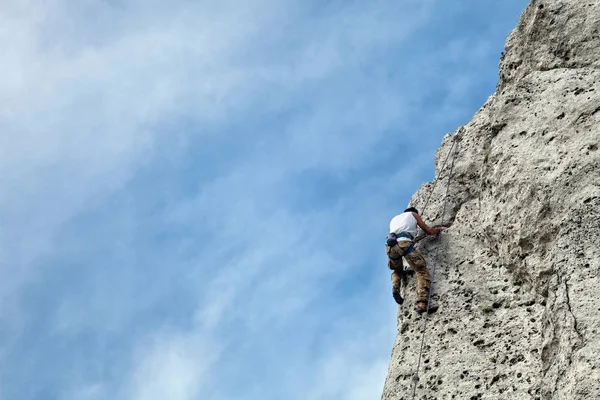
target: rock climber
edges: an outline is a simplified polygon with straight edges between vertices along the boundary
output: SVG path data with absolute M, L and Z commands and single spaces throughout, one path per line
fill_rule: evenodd
M 417 277 L 417 291 L 416 300 L 417 306 L 415 310 L 419 313 L 436 311 L 438 306 L 428 305 L 428 296 L 431 284 L 430 275 L 423 257 L 415 248 L 415 239 L 417 235 L 417 227 L 420 227 L 427 235 L 437 235 L 447 227 L 430 227 L 424 223 L 417 209 L 413 207 L 409 207 L 402 213 L 394 217 L 390 223 L 390 232 L 386 244 L 386 252 L 388 256 L 388 267 L 393 271 L 391 276 L 392 284 L 392 293 L 395 300 L 398 304 L 402 304 L 404 300 L 400 292 L 402 280 L 405 273 L 402 260 L 403 256 L 415 272 Z

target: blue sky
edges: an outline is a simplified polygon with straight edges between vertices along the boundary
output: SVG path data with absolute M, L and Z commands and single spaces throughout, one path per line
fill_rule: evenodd
M 52 1 L 0 2 L 0 46 L 3 50 L 0 86 L 0 399 L 131 400 L 268 399 L 372 399 L 380 397 L 395 333 L 395 305 L 391 297 L 382 241 L 390 218 L 403 209 L 418 186 L 433 177 L 433 156 L 444 135 L 466 122 L 496 88 L 497 64 L 506 38 L 527 2 L 523 0 L 446 2 L 433 0 L 377 1 L 171 1 Z

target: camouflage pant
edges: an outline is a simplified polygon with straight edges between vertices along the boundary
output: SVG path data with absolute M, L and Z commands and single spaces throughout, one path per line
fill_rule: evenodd
M 427 302 L 428 295 L 430 288 L 430 275 L 424 259 L 415 248 L 411 253 L 404 257 L 415 272 L 417 277 L 417 293 L 416 302 L 422 301 Z M 392 284 L 392 288 L 399 291 L 401 285 L 404 268 L 403 269 L 402 255 L 412 243 L 408 241 L 400 241 L 397 245 L 390 247 L 386 245 L 386 253 L 397 260 L 388 259 L 388 268 L 394 271 L 391 276 Z

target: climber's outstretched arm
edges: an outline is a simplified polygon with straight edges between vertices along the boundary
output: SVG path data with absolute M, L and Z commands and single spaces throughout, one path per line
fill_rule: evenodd
M 417 212 L 412 212 L 412 214 L 415 218 L 419 227 L 426 233 L 429 235 L 436 235 L 441 231 L 446 229 L 445 227 L 433 228 L 430 227 L 426 224 L 424 222 Z

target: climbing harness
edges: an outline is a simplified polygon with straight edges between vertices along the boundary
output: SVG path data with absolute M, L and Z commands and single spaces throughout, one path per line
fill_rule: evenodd
M 391 247 L 397 244 L 398 239 L 401 238 L 406 238 L 412 241 L 414 239 L 413 235 L 407 232 L 402 232 L 397 234 L 392 232 L 393 233 L 389 233 L 386 239 L 386 241 L 387 245 Z
M 397 245 L 399 238 L 406 238 L 412 241 L 414 240 L 413 235 L 407 232 L 402 232 L 397 234 L 393 232 L 387 235 L 386 244 L 390 247 Z M 404 252 L 400 257 L 392 257 L 388 252 L 388 258 L 391 260 L 396 261 L 401 259 L 409 254 L 413 251 L 415 247 L 414 241 Z
M 407 232 L 402 232 L 398 234 L 393 234 L 397 237 L 395 238 L 406 238 L 411 240 L 415 240 L 414 239 L 413 235 Z
M 417 365 L 412 381 L 413 386 L 412 397 L 413 400 L 415 399 L 416 391 L 419 378 L 419 373 L 421 361 L 424 345 L 431 300 L 432 287 L 430 287 L 427 300 L 427 309 L 424 316 L 423 327 L 420 347 Z M 452 145 L 442 167 L 443 170 L 450 155 L 454 151 L 452 158 L 446 190 L 442 214 L 442 227 L 444 224 L 444 219 L 448 196 L 449 188 L 453 175 L 453 170 L 457 152 L 459 151 L 457 146 L 455 151 L 454 149 L 458 136 L 465 130 L 461 128 L 454 137 Z M 435 262 L 433 266 L 432 273 L 431 282 L 434 282 L 436 269 L 439 258 L 439 252 L 441 237 L 438 233 L 436 247 Z M 428 204 L 434 189 L 437 182 L 437 178 L 423 210 L 424 211 Z

